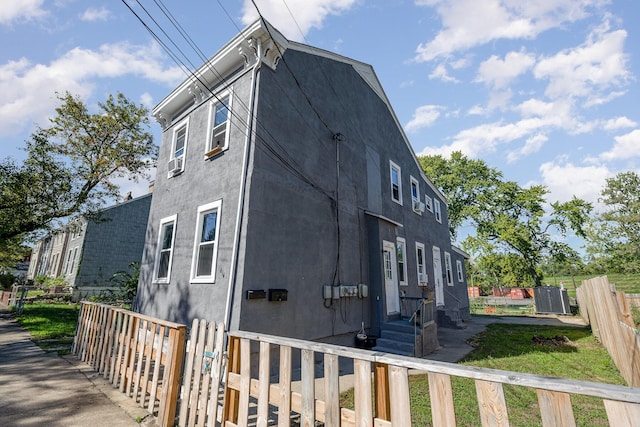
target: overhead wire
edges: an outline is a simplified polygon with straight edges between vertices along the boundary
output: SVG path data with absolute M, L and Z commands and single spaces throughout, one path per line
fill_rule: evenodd
M 280 153 L 270 146 L 266 146 L 267 154 L 273 159 L 285 164 L 290 170 L 293 173 L 313 187 L 319 190 L 319 187 L 309 178 L 301 172 L 301 167 L 292 157 L 288 155 L 287 151 L 271 133 L 269 129 L 263 124 L 259 118 L 255 117 L 255 121 L 258 127 L 262 129 L 272 141 L 281 151 Z M 225 87 L 228 87 L 227 79 L 218 72 L 201 50 L 184 29 L 180 23 L 164 4 L 161 0 L 153 0 L 158 7 L 196 53 L 208 69 L 221 81 L 225 83 Z M 220 6 L 236 28 L 241 34 L 241 31 L 219 0 L 217 1 Z M 248 107 L 239 97 L 237 102 L 239 102 L 246 112 L 250 112 Z M 278 83 L 280 88 L 285 96 L 293 103 L 291 99 Z M 322 188 L 320 191 L 332 199 Z M 243 126 L 249 126 L 243 119 Z M 323 140 L 316 135 L 317 139 L 321 141 Z M 300 111 L 296 110 L 299 114 L 303 117 Z M 262 141 L 266 144 L 268 142 Z
M 337 172 L 335 197 L 329 194 L 301 171 L 301 167 L 288 155 L 287 151 L 256 116 L 254 119 L 256 123 L 282 152 L 278 152 L 274 147 L 254 130 L 252 132 L 256 140 L 262 142 L 258 147 L 264 148 L 269 156 L 280 163 L 294 175 L 333 201 L 335 209 L 337 228 L 337 240 L 336 263 L 332 283 L 340 283 L 339 265 L 340 251 L 339 196 L 339 169 Z M 144 21 L 126 2 L 122 0 L 128 8 L 152 36 L 187 75 L 198 81 L 219 102 L 223 102 L 211 88 L 209 82 L 205 82 L 191 70 L 197 67 L 189 60 L 187 56 L 143 5 L 137 0 L 136 1 L 149 17 L 162 32 L 175 48 L 191 66 L 190 69 L 171 49 Z M 228 87 L 228 82 L 212 65 L 201 50 L 161 0 L 153 0 L 156 5 L 205 64 L 224 85 Z M 315 107 L 286 60 L 278 44 L 274 43 L 283 63 L 311 109 L 323 125 L 334 137 L 335 143 L 339 143 L 334 132 Z M 230 122 L 241 129 L 248 128 L 248 123 L 229 108 L 229 113 L 241 123 Z M 222 4 L 217 2 L 237 29 L 237 26 Z M 321 70 L 335 94 L 335 88 L 321 66 Z M 254 0 L 251 0 L 258 14 L 264 23 L 264 19 Z M 287 8 L 300 32 L 302 32 L 289 7 L 285 2 Z M 275 42 L 268 25 L 264 26 L 270 37 Z M 238 99 L 245 111 L 250 111 L 242 100 Z M 278 85 L 287 98 L 293 102 L 286 92 Z M 340 156 L 336 145 L 336 157 Z M 339 167 L 339 159 L 337 159 L 337 170 Z M 325 140 L 318 137 L 321 142 Z M 296 110 L 303 117 L 300 111 Z
M 264 138 L 253 130 L 253 136 L 262 143 L 269 153 L 271 157 L 278 161 L 292 173 L 316 190 L 323 194 L 331 200 L 334 198 L 311 179 L 301 172 L 299 165 L 292 164 L 292 159 L 285 158 L 286 152 L 267 128 L 262 125 L 263 130 L 272 140 L 277 145 L 283 150 L 283 153 L 278 152 Z M 199 82 L 203 87 L 207 91 L 220 103 L 224 103 L 222 99 L 210 88 L 210 83 L 202 81 L 201 77 L 195 74 L 171 49 L 150 27 L 142 18 L 138 13 L 134 11 L 126 1 L 122 1 L 143 26 L 162 47 L 176 64 L 190 77 Z M 232 109 L 229 109 L 229 113 L 237 120 L 230 122 L 241 130 L 248 128 L 248 123 Z M 150 17 L 172 43 L 185 59 L 187 55 L 173 42 L 171 38 L 157 21 Z M 208 68 L 212 70 L 217 77 L 226 83 L 226 79 L 212 67 L 208 60 L 204 60 Z M 150 15 L 144 6 L 140 5 L 147 14 Z M 243 104 L 245 111 L 249 112 L 249 108 Z M 186 61 L 191 64 L 193 69 L 197 69 L 190 61 Z M 196 47 L 197 51 L 203 52 Z M 138 0 L 135 1 L 140 4 Z

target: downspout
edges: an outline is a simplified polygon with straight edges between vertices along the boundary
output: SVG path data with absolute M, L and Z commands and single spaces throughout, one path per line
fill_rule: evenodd
M 250 95 L 249 114 L 245 139 L 244 155 L 240 188 L 239 193 L 234 240 L 229 278 L 229 284 L 226 301 L 225 312 L 225 328 L 230 329 L 230 322 L 232 313 L 233 295 L 235 291 L 238 263 L 240 235 L 241 233 L 241 223 L 243 216 L 249 160 L 250 151 L 251 135 L 253 131 L 255 96 L 258 72 L 261 65 L 261 58 L 262 44 L 258 38 L 256 46 L 256 52 L 257 59 L 252 72 L 252 83 Z

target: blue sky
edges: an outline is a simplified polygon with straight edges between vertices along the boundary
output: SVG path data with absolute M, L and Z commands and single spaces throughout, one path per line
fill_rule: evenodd
M 640 171 L 640 84 L 640 6 L 636 0 L 542 0 L 527 2 L 519 0 L 372 0 L 255 0 L 263 15 L 289 38 L 372 64 L 417 154 L 447 154 L 454 150 L 482 159 L 522 185 L 543 184 L 550 189 L 549 201 L 568 200 L 574 195 L 596 203 L 605 179 L 622 171 Z M 91 106 L 117 90 L 151 108 L 187 76 L 161 49 L 122 1 L 72 0 L 0 1 L 0 142 L 3 157 L 24 158 L 20 149 L 37 123 L 45 126 L 56 105 L 55 92 L 69 91 L 82 97 Z M 251 1 L 127 1 L 151 25 L 140 4 L 149 11 L 196 67 L 202 63 L 198 56 L 167 22 L 156 4 L 164 4 L 207 57 L 214 53 L 257 16 Z M 122 194 L 132 189 L 134 196 L 144 193 L 148 184 L 124 182 Z M 153 121 L 152 129 L 159 144 L 161 127 Z

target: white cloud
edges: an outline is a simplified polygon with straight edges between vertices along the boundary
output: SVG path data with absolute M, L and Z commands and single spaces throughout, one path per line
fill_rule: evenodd
M 152 108 L 154 105 L 153 99 L 152 95 L 147 92 L 144 92 L 140 97 L 140 103 L 147 107 L 148 108 Z
M 440 62 L 429 75 L 429 79 L 437 79 L 446 82 L 451 82 L 456 83 L 459 81 L 453 77 L 448 75 L 448 72 L 445 64 Z
M 484 61 L 479 65 L 478 74 L 475 81 L 482 82 L 496 89 L 501 89 L 505 87 L 518 76 L 530 69 L 535 63 L 535 56 L 523 50 L 519 52 L 510 52 L 505 55 L 504 60 L 495 55 Z
M 507 159 L 508 163 L 513 163 L 520 159 L 529 155 L 540 151 L 544 144 L 548 141 L 548 137 L 543 134 L 537 134 L 532 137 L 527 139 L 524 146 L 519 149 L 514 151 L 510 151 L 507 155 Z
M 25 58 L 0 65 L 0 118 L 0 135 L 10 135 L 25 130 L 35 122 L 45 125 L 46 119 L 58 102 L 54 93 L 67 91 L 86 99 L 93 93 L 97 79 L 127 76 L 136 76 L 152 81 L 174 86 L 183 78 L 182 72 L 177 67 L 165 68 L 162 63 L 162 53 L 158 46 L 154 44 L 145 46 L 120 43 L 102 45 L 97 51 L 78 48 L 70 50 L 49 64 L 33 64 Z
M 42 7 L 44 0 L 21 0 L 17 1 L 5 0 L 0 3 L 0 24 L 9 24 L 15 21 L 35 19 L 44 16 L 47 12 Z
M 547 162 L 542 164 L 539 169 L 542 175 L 544 184 L 549 189 L 551 194 L 548 200 L 564 202 L 570 200 L 574 195 L 589 202 L 596 204 L 601 191 L 605 183 L 605 179 L 613 175 L 609 169 L 602 165 L 582 166 L 577 166 L 571 163 L 557 162 Z
M 97 21 L 104 21 L 108 20 L 111 15 L 110 10 L 105 7 L 98 8 L 90 8 L 86 10 L 81 14 L 80 19 L 84 21 L 92 22 Z
M 626 67 L 627 59 L 624 50 L 624 43 L 628 33 L 623 30 L 610 31 L 607 21 L 603 26 L 593 31 L 583 45 L 570 49 L 564 50 L 551 57 L 541 59 L 534 68 L 534 76 L 538 79 L 545 79 L 550 81 L 544 93 L 552 99 L 572 97 L 584 97 L 593 104 L 601 103 L 607 97 L 602 93 L 607 89 L 621 85 L 629 78 L 629 72 Z M 593 103 L 593 99 L 600 100 Z
M 358 0 L 289 0 L 285 3 L 281 0 L 255 0 L 260 12 L 264 18 L 281 31 L 288 39 L 301 41 L 312 28 L 322 28 L 323 21 L 329 15 L 338 15 L 348 11 Z M 251 0 L 244 0 L 242 11 L 242 22 L 246 25 L 251 23 L 259 17 Z
M 637 123 L 630 119 L 625 116 L 622 116 L 607 120 L 603 125 L 603 129 L 610 131 L 613 130 L 636 127 Z
M 640 129 L 636 129 L 627 134 L 615 137 L 615 143 L 611 150 L 600 154 L 600 159 L 608 161 L 622 159 L 628 159 L 634 157 L 640 156 Z
M 424 62 L 440 57 L 446 57 L 455 52 L 464 50 L 500 39 L 531 39 L 542 32 L 585 17 L 590 6 L 601 2 L 597 0 L 562 0 L 533 2 L 514 0 L 417 0 L 416 5 L 434 7 L 442 20 L 442 30 L 429 42 L 420 44 L 416 50 L 415 61 Z
M 431 126 L 439 117 L 443 108 L 442 106 L 436 105 L 425 105 L 417 108 L 414 114 L 412 119 L 405 125 L 405 129 L 409 132 L 416 131 L 425 127 Z

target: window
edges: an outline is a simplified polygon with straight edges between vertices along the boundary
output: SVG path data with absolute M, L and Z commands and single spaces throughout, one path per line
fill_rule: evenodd
M 441 210 L 440 201 L 435 199 L 433 201 L 434 206 L 434 210 L 435 218 L 437 222 L 442 223 Z
M 460 260 L 456 260 L 457 273 L 457 277 L 459 282 L 463 282 L 464 281 L 463 276 L 462 261 Z
M 433 209 L 432 198 L 428 196 L 425 193 L 425 204 L 426 210 L 430 211 L 428 212 L 433 212 Z
M 154 281 L 161 283 L 169 283 L 170 277 L 173 251 L 175 239 L 175 230 L 177 215 L 161 219 L 160 228 L 154 271 Z
M 192 282 L 209 283 L 215 282 L 215 270 L 218 242 L 218 234 L 220 219 L 221 200 L 199 207 L 198 210 L 198 216 L 195 237 L 194 250 L 192 266 Z
M 425 259 L 424 244 L 416 242 L 416 262 L 417 268 L 418 286 L 427 286 L 427 277 L 425 267 Z
M 69 268 L 69 274 L 72 274 L 74 270 L 77 256 L 78 249 L 77 247 L 73 249 L 73 256 L 72 254 L 71 262 Z
M 408 286 L 406 279 L 406 262 L 405 258 L 406 248 L 405 238 L 397 238 L 396 248 L 397 254 L 398 270 L 399 284 L 402 286 Z
M 453 286 L 452 266 L 450 253 L 445 251 L 445 263 L 447 282 L 448 286 Z
M 64 272 L 65 274 L 69 274 L 71 270 L 71 262 L 72 252 L 70 249 L 69 252 L 67 254 L 67 258 L 66 263 L 64 268 Z
M 230 109 L 231 95 L 227 95 L 215 99 L 219 102 L 210 103 L 209 134 L 206 147 L 205 158 L 208 158 L 227 148 L 228 144 L 229 113 Z
M 419 186 L 419 182 L 414 177 L 410 177 L 411 189 L 412 205 L 414 212 L 421 214 L 424 210 L 424 206 L 421 202 L 420 199 Z
M 173 141 L 169 164 L 168 163 L 169 176 L 176 175 L 184 170 L 184 162 L 188 136 L 188 131 L 189 117 L 176 126 L 173 133 Z
M 392 200 L 402 205 L 402 188 L 401 171 L 400 167 L 391 161 L 390 162 L 390 170 L 391 192 Z

